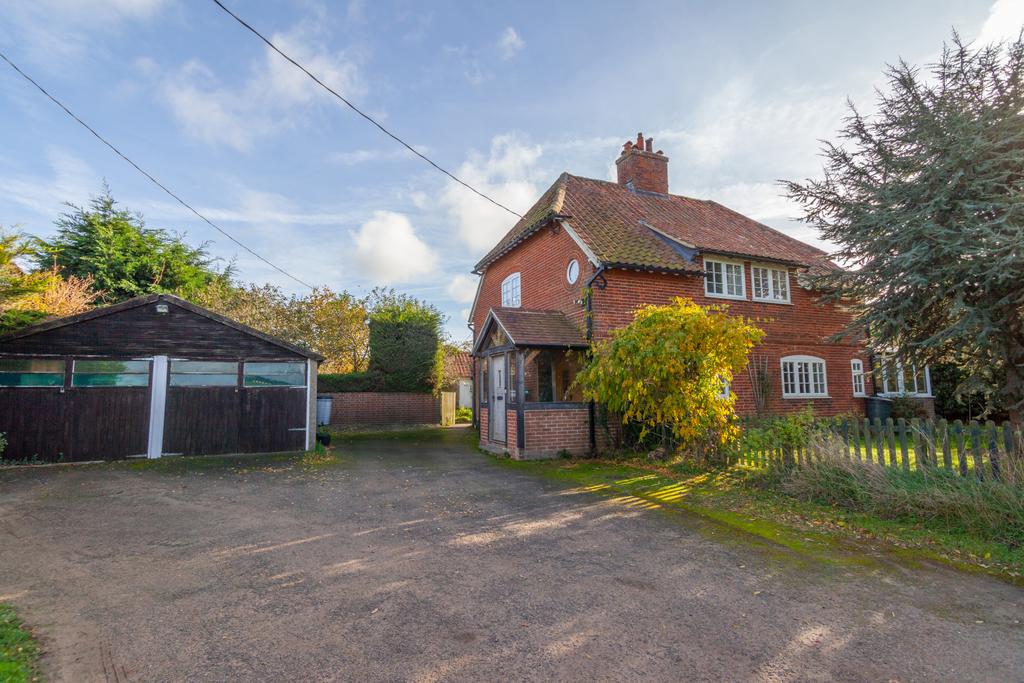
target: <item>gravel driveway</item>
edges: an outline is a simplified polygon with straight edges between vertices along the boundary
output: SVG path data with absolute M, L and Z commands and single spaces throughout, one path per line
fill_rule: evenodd
M 346 460 L 339 466 L 310 471 L 286 462 L 252 459 L 240 469 L 212 468 L 173 472 L 113 465 L 0 472 L 0 601 L 14 603 L 41 634 L 47 676 L 55 681 L 561 680 L 713 680 L 1020 681 L 1024 675 L 1024 590 L 990 579 L 938 568 L 844 562 L 826 564 L 748 539 L 694 516 L 638 509 L 527 474 L 508 471 L 461 444 L 439 442 L 379 441 L 342 446 Z

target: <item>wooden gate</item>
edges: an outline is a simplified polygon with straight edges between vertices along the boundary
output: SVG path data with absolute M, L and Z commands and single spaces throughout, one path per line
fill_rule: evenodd
M 442 392 L 440 404 L 441 410 L 441 426 L 451 426 L 455 424 L 456 402 L 456 392 Z

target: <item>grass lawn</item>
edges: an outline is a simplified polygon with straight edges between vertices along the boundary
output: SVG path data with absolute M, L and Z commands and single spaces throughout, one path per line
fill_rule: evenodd
M 7 683 L 18 683 L 40 680 L 37 669 L 39 651 L 31 634 L 20 620 L 11 606 L 0 603 L 0 681 Z
M 749 468 L 737 467 L 719 471 L 698 471 L 684 464 L 657 467 L 638 460 L 584 460 L 518 461 L 495 459 L 502 466 L 570 482 L 584 490 L 608 496 L 632 507 L 655 509 L 681 509 L 700 514 L 729 527 L 751 533 L 774 543 L 830 561 L 838 548 L 852 543 L 861 546 L 865 543 L 884 548 L 907 560 L 922 559 L 939 560 L 963 569 L 991 574 L 1024 586 L 1024 549 L 949 531 L 923 521 L 891 521 L 806 502 L 756 485 L 761 472 Z

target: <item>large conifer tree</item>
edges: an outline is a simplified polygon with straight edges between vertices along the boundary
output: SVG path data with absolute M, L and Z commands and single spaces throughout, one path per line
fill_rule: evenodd
M 786 183 L 789 195 L 804 207 L 805 219 L 839 247 L 834 257 L 849 268 L 809 278 L 829 299 L 851 302 L 857 317 L 851 331 L 868 329 L 876 350 L 896 353 L 907 361 L 956 363 L 966 371 L 962 389 L 992 388 L 991 394 L 1018 420 L 1024 409 L 1024 41 L 974 48 L 955 35 L 936 63 L 923 70 L 902 62 L 887 69 L 888 88 L 879 92 L 876 112 L 866 117 L 852 105 L 838 142 L 824 144 L 824 180 Z

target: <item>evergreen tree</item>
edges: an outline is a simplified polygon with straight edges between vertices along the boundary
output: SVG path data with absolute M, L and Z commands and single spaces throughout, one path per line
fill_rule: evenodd
M 206 244 L 193 248 L 180 237 L 159 229 L 147 228 L 140 215 L 118 208 L 109 190 L 105 188 L 103 194 L 92 199 L 88 208 L 67 205 L 72 209 L 56 220 L 57 234 L 50 240 L 42 242 L 42 247 L 36 258 L 41 270 L 56 266 L 64 277 L 91 278 L 104 303 L 112 303 L 154 292 L 196 291 L 219 279 L 227 279 L 231 269 L 216 270 L 216 261 L 206 253 Z
M 803 206 L 806 220 L 839 247 L 834 256 L 847 269 L 809 276 L 810 284 L 824 292 L 827 300 L 848 302 L 856 316 L 850 332 L 868 330 L 875 349 L 921 363 L 953 362 L 964 370 L 960 391 L 988 390 L 1018 420 L 1024 408 L 1024 85 L 1024 35 L 1011 44 L 972 48 L 955 35 L 937 62 L 923 71 L 902 61 L 886 70 L 888 89 L 878 95 L 877 112 L 868 118 L 851 105 L 838 143 L 824 144 L 824 179 L 786 183 L 789 195 Z

